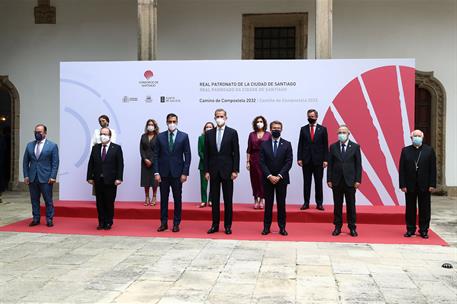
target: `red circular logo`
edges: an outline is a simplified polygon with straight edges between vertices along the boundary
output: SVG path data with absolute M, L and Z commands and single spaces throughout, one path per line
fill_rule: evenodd
M 146 70 L 144 73 L 144 77 L 148 80 L 153 77 L 154 74 L 153 73 L 151 70 Z

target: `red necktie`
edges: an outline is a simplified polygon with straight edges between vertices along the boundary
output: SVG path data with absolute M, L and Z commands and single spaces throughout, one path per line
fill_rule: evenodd
M 103 145 L 102 154 L 102 161 L 104 161 L 106 157 L 106 145 Z
M 313 142 L 314 140 L 314 125 L 311 125 L 310 128 L 311 141 Z

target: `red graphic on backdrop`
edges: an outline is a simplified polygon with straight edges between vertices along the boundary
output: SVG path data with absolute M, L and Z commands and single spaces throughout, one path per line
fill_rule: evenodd
M 398 71 L 402 81 L 398 82 L 396 66 L 385 66 L 368 71 L 348 83 L 337 95 L 332 103 L 333 107 L 329 107 L 324 117 L 323 123 L 329 130 L 329 143 L 337 141 L 336 131 L 340 122 L 349 126 L 352 138 L 360 145 L 364 157 L 374 170 L 367 173 L 367 166 L 363 167 L 362 183 L 360 189 L 361 193 L 365 196 L 372 205 L 384 205 L 380 192 L 375 182 L 375 173 L 388 195 L 391 204 L 399 205 L 396 190 L 398 186 L 398 166 L 401 150 L 405 145 L 402 111 L 401 89 L 404 97 L 403 117 L 407 117 L 409 130 L 413 130 L 414 122 L 414 96 L 415 68 L 400 66 Z M 366 97 L 363 90 L 362 85 L 366 88 L 366 94 L 371 102 L 371 111 Z M 389 167 L 389 160 L 393 160 L 396 168 Z M 391 173 L 395 171 L 397 175 Z
M 153 77 L 154 74 L 153 73 L 151 70 L 146 70 L 144 73 L 144 77 L 148 80 Z

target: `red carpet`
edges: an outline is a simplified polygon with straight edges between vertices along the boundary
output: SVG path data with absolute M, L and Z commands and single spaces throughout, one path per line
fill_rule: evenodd
M 312 208 L 302 212 L 297 205 L 289 205 L 287 211 L 287 230 L 289 235 L 285 237 L 278 234 L 277 224 L 273 222 L 272 229 L 273 233 L 267 236 L 261 236 L 263 211 L 255 210 L 250 205 L 238 204 L 234 205 L 234 213 L 233 234 L 228 236 L 221 231 L 210 236 L 206 232 L 211 224 L 211 208 L 198 208 L 196 203 L 189 203 L 183 204 L 183 220 L 179 234 L 168 231 L 160 233 L 155 231 L 160 224 L 159 215 L 159 207 L 146 207 L 139 203 L 116 203 L 116 211 L 113 229 L 109 231 L 99 231 L 95 229 L 97 224 L 95 204 L 88 202 L 60 202 L 55 203 L 56 209 L 55 226 L 51 228 L 46 227 L 44 217 L 41 225 L 33 227 L 28 226 L 30 219 L 21 221 L 1 227 L 0 231 L 29 232 L 67 234 L 122 236 L 199 238 L 247 240 L 284 241 L 330 242 L 361 243 L 396 244 L 447 245 L 445 241 L 432 231 L 428 232 L 430 237 L 427 241 L 419 237 L 405 238 L 403 235 L 405 228 L 403 224 L 404 218 L 404 207 L 381 207 L 359 206 L 357 210 L 359 236 L 354 238 L 348 235 L 347 227 L 343 227 L 343 233 L 339 236 L 335 237 L 330 234 L 333 229 L 332 218 L 332 206 L 327 206 L 324 212 Z M 173 224 L 169 219 L 169 225 Z
M 394 206 L 357 206 L 357 223 L 376 224 L 404 225 L 404 207 Z M 300 210 L 300 205 L 287 205 L 287 223 L 295 222 L 304 223 L 331 223 L 333 219 L 333 205 L 325 205 L 325 211 L 319 211 L 313 206 L 309 209 L 305 211 Z M 120 219 L 160 219 L 160 209 L 159 202 L 155 207 L 145 206 L 139 202 L 116 202 L 115 207 L 115 218 Z M 61 217 L 72 217 L 95 218 L 97 217 L 95 202 L 67 201 L 57 201 L 54 203 L 55 207 L 56 216 Z M 263 210 L 255 210 L 251 204 L 234 204 L 233 211 L 233 221 L 263 222 Z M 204 221 L 211 221 L 211 207 L 199 208 L 197 203 L 183 203 L 182 217 L 183 221 L 189 220 Z M 169 203 L 169 219 L 173 212 L 173 204 Z M 45 210 L 42 204 L 41 212 L 44 214 Z M 223 210 L 223 203 L 220 208 Z

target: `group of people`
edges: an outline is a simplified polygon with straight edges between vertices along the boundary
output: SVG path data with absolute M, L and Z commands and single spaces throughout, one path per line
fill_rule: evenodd
M 327 128 L 317 123 L 319 113 L 311 108 L 307 113 L 308 124 L 301 128 L 298 145 L 297 163 L 303 170 L 303 210 L 309 209 L 312 179 L 314 178 L 316 208 L 323 211 L 323 172 L 327 168 L 327 186 L 332 189 L 334 207 L 333 236 L 340 235 L 343 224 L 343 202 L 346 201 L 347 221 L 350 236 L 356 237 L 356 192 L 362 181 L 362 161 L 360 145 L 350 140 L 350 129 L 344 124 L 337 129 L 338 141 L 329 146 Z M 167 130 L 160 132 L 157 122 L 152 119 L 147 120 L 144 132 L 140 140 L 141 170 L 141 184 L 145 192 L 144 206 L 155 205 L 157 188 L 160 187 L 160 204 L 161 222 L 157 232 L 168 230 L 168 200 L 171 189 L 174 203 L 173 232 L 180 231 L 182 207 L 182 186 L 188 179 L 191 160 L 189 135 L 178 128 L 178 115 L 171 113 L 166 116 Z M 289 172 L 293 164 L 293 154 L 291 142 L 282 137 L 283 123 L 276 120 L 267 125 L 267 120 L 262 116 L 256 116 L 252 123 L 253 131 L 249 134 L 248 141 L 246 170 L 249 170 L 255 209 L 264 209 L 263 235 L 271 234 L 272 215 L 275 195 L 277 207 L 279 234 L 288 235 L 286 228 L 286 205 L 287 187 L 290 182 Z M 202 134 L 198 139 L 199 166 L 201 187 L 201 207 L 212 206 L 212 224 L 207 234 L 219 232 L 221 187 L 224 205 L 224 233 L 232 234 L 233 193 L 234 183 L 240 171 L 239 137 L 236 130 L 226 125 L 228 113 L 223 109 L 217 109 L 214 113 L 214 122 L 205 123 Z M 422 142 L 424 135 L 419 129 L 411 133 L 412 144 L 401 151 L 399 170 L 399 188 L 406 194 L 406 237 L 410 237 L 416 233 L 416 205 L 419 210 L 419 231 L 421 237 L 428 238 L 430 215 L 431 194 L 436 187 L 436 162 L 434 149 Z M 110 230 L 113 224 L 114 209 L 117 187 L 122 183 L 124 164 L 121 146 L 115 143 L 115 131 L 109 127 L 109 118 L 103 114 L 99 119 L 100 127 L 94 131 L 91 152 L 87 168 L 87 182 L 93 186 L 98 214 L 98 230 Z M 46 125 L 38 124 L 35 128 L 35 140 L 28 144 L 23 159 L 24 182 L 29 185 L 32 207 L 33 221 L 28 225 L 33 226 L 40 224 L 39 198 L 42 194 L 46 205 L 46 220 L 49 227 L 53 226 L 54 208 L 52 198 L 52 187 L 56 180 L 59 158 L 57 145 L 46 138 L 47 130 Z M 149 193 L 152 187 L 152 199 Z

